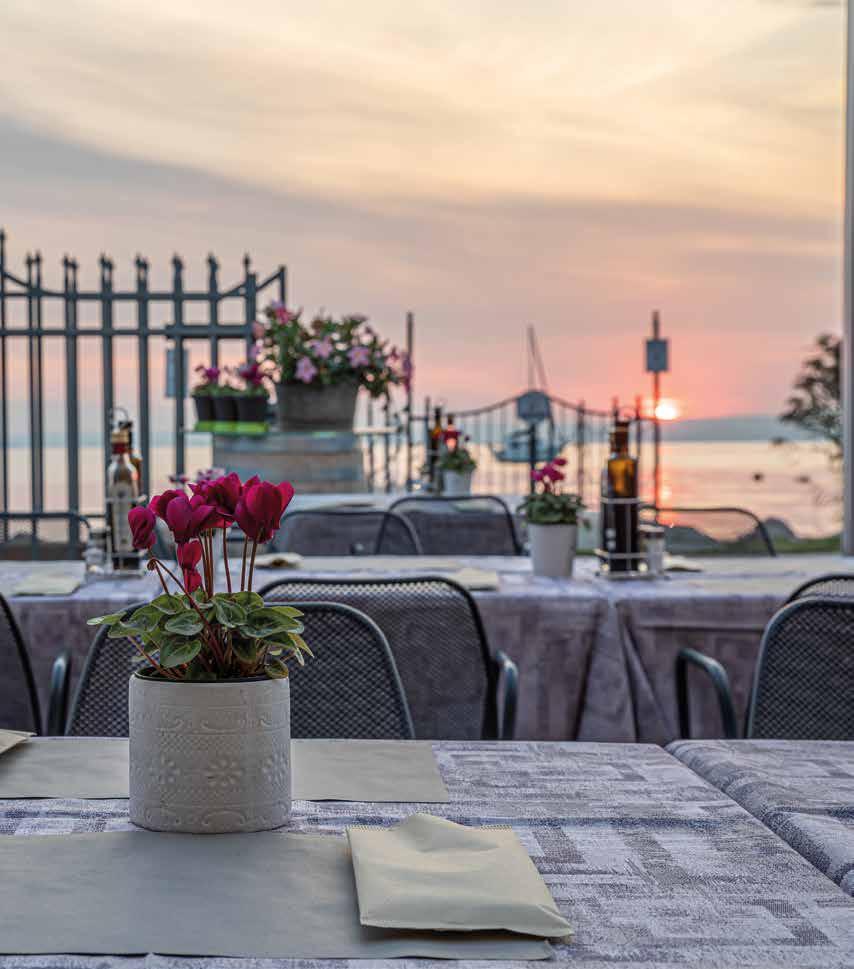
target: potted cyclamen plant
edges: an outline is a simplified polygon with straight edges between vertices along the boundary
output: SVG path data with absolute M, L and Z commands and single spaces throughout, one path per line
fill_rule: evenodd
M 565 474 L 561 469 L 566 466 L 566 460 L 558 457 L 531 472 L 534 489 L 524 500 L 519 509 L 524 515 L 527 522 L 530 541 L 533 571 L 535 575 L 549 577 L 569 577 L 572 573 L 577 543 L 577 532 L 579 513 L 584 506 L 578 494 L 561 492 L 559 484 L 565 480 Z
M 148 567 L 159 579 L 163 593 L 128 614 L 119 613 L 90 620 L 90 624 L 108 626 L 110 639 L 131 638 L 140 652 L 141 667 L 130 678 L 129 701 L 130 775 L 130 820 L 138 825 L 155 830 L 201 833 L 263 830 L 285 825 L 290 815 L 290 706 L 287 658 L 303 663 L 310 650 L 301 635 L 300 611 L 284 605 L 268 606 L 252 588 L 257 546 L 271 539 L 294 492 L 290 483 L 272 484 L 253 478 L 243 484 L 234 473 L 189 485 L 192 495 L 175 488 L 153 498 L 149 506 L 132 508 L 128 517 L 135 549 L 149 551 Z M 176 541 L 178 568 L 175 572 L 151 553 L 158 518 L 164 521 Z M 232 575 L 227 552 L 227 530 L 235 521 L 245 534 L 239 584 Z M 214 591 L 220 538 L 226 591 Z
M 236 397 L 237 417 L 241 423 L 266 423 L 269 394 L 263 382 L 267 377 L 256 360 L 251 360 L 237 367 L 236 374 L 244 384 Z
M 218 367 L 208 367 L 204 365 L 200 365 L 195 368 L 195 372 L 199 375 L 199 381 L 193 388 L 191 394 L 195 405 L 198 423 L 212 422 L 215 418 L 214 411 L 214 398 L 217 393 L 220 371 Z
M 447 496 L 456 496 L 467 495 L 471 493 L 472 476 L 477 467 L 477 463 L 468 448 L 469 438 L 465 438 L 463 443 L 459 443 L 459 432 L 455 430 L 449 430 L 444 433 L 445 451 L 440 459 L 438 467 L 442 475 L 442 493 Z
M 352 430 L 359 388 L 365 388 L 372 397 L 388 396 L 391 387 L 399 384 L 407 386 L 412 374 L 412 367 L 408 355 L 380 337 L 363 316 L 353 315 L 340 319 L 318 316 L 307 326 L 301 322 L 301 311 L 291 313 L 282 303 L 272 303 L 265 312 L 266 320 L 256 324 L 255 335 L 259 342 L 262 360 L 275 366 L 278 422 L 282 431 Z

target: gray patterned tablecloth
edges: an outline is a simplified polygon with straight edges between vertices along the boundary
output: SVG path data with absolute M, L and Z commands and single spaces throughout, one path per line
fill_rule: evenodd
M 575 578 L 568 581 L 532 577 L 529 559 L 509 557 L 455 557 L 460 564 L 499 572 L 499 590 L 474 592 L 492 648 L 505 650 L 520 667 L 519 739 L 668 742 L 678 736 L 673 673 L 676 654 L 682 646 L 691 646 L 722 660 L 728 669 L 738 707 L 745 707 L 762 630 L 772 614 L 799 583 L 821 572 L 854 567 L 852 562 L 829 556 L 792 556 L 773 559 L 703 559 L 703 572 L 672 574 L 660 580 L 610 582 L 595 576 L 595 560 L 578 558 Z M 45 698 L 51 662 L 61 647 L 71 648 L 79 674 L 93 632 L 84 622 L 96 614 L 113 611 L 156 594 L 157 584 L 151 575 L 140 579 L 106 580 L 89 583 L 69 597 L 12 597 L 11 601 L 29 643 L 39 688 Z M 709 690 L 698 691 L 692 707 L 696 712 L 693 736 L 720 737 L 720 721 Z M 8 595 L 27 567 L 21 563 L 0 563 L 0 590 Z M 263 584 L 277 578 L 323 574 L 308 559 L 300 570 L 265 570 L 257 580 Z M 352 559 L 352 570 L 333 572 L 337 577 L 375 575 L 368 557 Z M 424 571 L 430 572 L 430 557 L 424 557 Z
M 854 743 L 825 741 L 678 741 L 667 749 L 701 776 L 739 803 L 787 842 L 850 895 L 854 895 Z
M 446 742 L 433 745 L 451 800 L 448 805 L 295 802 L 294 829 L 340 833 L 353 824 L 388 825 L 420 809 L 470 825 L 511 823 L 576 933 L 572 944 L 555 946 L 557 961 L 590 969 L 704 967 L 711 969 L 801 966 L 840 969 L 854 965 L 854 901 L 747 812 L 664 751 L 651 746 L 575 744 L 462 744 Z M 126 801 L 0 800 L 0 837 L 129 830 Z M 99 966 L 107 969 L 178 966 L 182 969 L 225 967 L 225 960 L 142 958 L 39 957 L 0 958 L 2 969 Z M 228 961 L 229 969 L 276 969 L 284 961 Z M 301 969 L 332 965 L 326 962 L 300 961 Z M 410 963 L 385 963 L 388 969 Z

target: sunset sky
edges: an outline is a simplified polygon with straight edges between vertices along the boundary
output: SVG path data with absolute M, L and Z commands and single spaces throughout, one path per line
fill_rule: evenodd
M 597 406 L 649 389 L 640 354 L 652 308 L 660 309 L 674 364 L 664 386 L 689 417 L 778 411 L 803 353 L 817 332 L 840 329 L 844 8 L 821 0 L 563 0 L 434 0 L 292 3 L 287 0 L 153 0 L 4 0 L 0 13 L 0 216 L 13 262 L 40 247 L 54 281 L 63 251 L 75 252 L 91 282 L 101 250 L 113 254 L 120 279 L 129 278 L 133 254 L 144 252 L 161 278 L 175 250 L 186 258 L 190 283 L 202 282 L 207 251 L 219 254 L 225 281 L 237 277 L 247 249 L 262 275 L 286 261 L 297 306 L 368 313 L 392 338 L 402 339 L 405 310 L 417 314 L 417 393 L 444 396 L 452 407 L 487 403 L 524 387 L 524 325 L 536 325 L 553 392 Z

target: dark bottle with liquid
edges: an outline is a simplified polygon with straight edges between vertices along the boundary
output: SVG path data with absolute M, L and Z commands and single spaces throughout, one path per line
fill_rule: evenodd
M 128 514 L 136 503 L 139 496 L 139 479 L 136 469 L 130 460 L 128 435 L 126 430 L 120 429 L 113 432 L 111 436 L 112 459 L 107 469 L 106 505 L 108 525 L 110 535 L 113 567 L 116 571 L 131 568 L 138 568 L 140 559 L 139 553 L 133 549 L 133 538 L 128 520 Z
M 637 460 L 629 454 L 629 422 L 617 420 L 611 436 L 611 452 L 608 458 L 603 478 L 603 493 L 610 502 L 604 506 L 603 521 L 603 547 L 610 555 L 610 571 L 615 572 L 636 571 L 639 564 L 638 507 L 636 501 L 638 494 Z

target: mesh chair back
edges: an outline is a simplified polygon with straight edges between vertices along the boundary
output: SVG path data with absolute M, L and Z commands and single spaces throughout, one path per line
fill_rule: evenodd
M 0 559 L 21 561 L 30 560 L 77 560 L 81 558 L 88 538 L 90 527 L 88 520 L 82 516 L 73 513 L 55 512 L 20 513 L 0 512 Z
M 291 662 L 291 732 L 294 737 L 356 739 L 412 739 L 414 733 L 406 699 L 387 641 L 369 618 L 346 606 L 329 603 L 297 603 L 304 612 L 305 638 L 315 655 L 302 669 Z M 73 735 L 128 736 L 128 678 L 137 666 L 134 660 L 139 654 L 131 638 L 108 639 L 106 627 L 96 633 L 74 700 L 66 732 Z
M 774 616 L 765 631 L 758 660 L 746 731 L 747 738 L 787 739 L 854 740 L 854 602 L 809 597 L 787 605 Z
M 412 524 L 425 555 L 518 555 L 522 551 L 512 514 L 501 498 L 489 494 L 457 497 L 429 496 L 412 496 L 399 499 L 390 506 L 390 510 L 406 518 Z
M 775 556 L 776 552 L 772 539 L 764 523 L 754 514 L 748 510 L 737 508 L 656 508 L 650 506 L 642 509 L 641 520 L 665 526 L 665 543 L 667 551 L 673 554 L 688 554 L 692 555 L 715 554 L 746 555 L 754 554 Z
M 830 573 L 809 580 L 796 588 L 787 601 L 791 602 L 804 598 L 812 597 L 835 598 L 849 598 L 854 599 L 854 573 Z
M 0 728 L 30 731 L 38 733 L 42 730 L 39 702 L 26 644 L 17 622 L 5 598 L 0 595 Z
M 379 510 L 312 509 L 291 512 L 285 515 L 272 544 L 273 550 L 293 552 L 306 556 L 319 555 L 386 554 L 421 555 L 421 548 L 413 527 L 407 520 L 396 514 Z
M 477 607 L 469 593 L 457 584 L 443 578 L 411 577 L 396 579 L 288 579 L 272 583 L 260 591 L 267 601 L 326 600 L 348 604 L 371 617 L 387 637 L 407 696 L 417 737 L 424 739 L 452 739 L 461 740 L 492 739 L 497 736 L 496 685 L 486 637 Z

